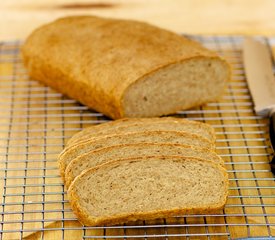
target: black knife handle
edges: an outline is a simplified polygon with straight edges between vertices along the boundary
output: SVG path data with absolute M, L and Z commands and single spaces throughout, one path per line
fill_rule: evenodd
M 270 116 L 269 132 L 271 144 L 272 144 L 273 151 L 275 151 L 275 112 L 274 110 Z M 271 162 L 270 161 L 271 169 L 272 173 L 275 174 L 275 155 L 274 155 Z

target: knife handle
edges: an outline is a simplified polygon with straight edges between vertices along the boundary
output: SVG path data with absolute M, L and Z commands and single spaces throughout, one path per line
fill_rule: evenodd
M 272 146 L 274 152 L 275 150 L 275 111 L 272 111 L 271 115 L 270 116 L 269 133 L 270 139 Z M 270 163 L 271 167 L 271 170 L 274 175 L 275 173 L 275 155 L 274 155 Z

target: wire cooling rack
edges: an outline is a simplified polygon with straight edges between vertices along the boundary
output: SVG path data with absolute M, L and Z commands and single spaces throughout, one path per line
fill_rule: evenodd
M 203 107 L 179 112 L 177 116 L 205 122 L 210 124 L 215 128 L 217 136 L 217 151 L 224 158 L 230 181 L 229 197 L 224 210 L 214 215 L 188 215 L 152 221 L 143 221 L 122 226 L 106 227 L 85 227 L 78 223 L 69 206 L 65 190 L 60 178 L 56 163 L 57 155 L 63 148 L 66 141 L 75 133 L 83 128 L 91 125 L 108 121 L 105 117 L 37 82 L 29 79 L 20 59 L 20 42 L 1 42 L 0 47 L 0 196 L 1 209 L 0 231 L 1 239 L 117 239 L 230 239 L 259 236 L 271 237 L 275 235 L 275 186 L 274 177 L 270 171 L 269 161 L 273 155 L 267 133 L 268 120 L 255 115 L 252 109 L 253 105 L 246 81 L 241 56 L 242 37 L 197 37 L 192 37 L 201 42 L 207 47 L 215 50 L 229 61 L 233 68 L 233 78 L 229 83 L 225 94 L 219 102 L 210 103 Z M 262 39 L 271 44 L 274 39 Z

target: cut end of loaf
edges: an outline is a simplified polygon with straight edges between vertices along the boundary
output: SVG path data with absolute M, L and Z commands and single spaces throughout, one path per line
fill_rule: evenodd
M 228 64 L 218 57 L 197 57 L 170 65 L 160 69 L 140 79 L 128 87 L 122 101 L 124 112 L 124 117 L 151 117 L 165 115 L 173 113 L 209 102 L 217 100 L 223 92 L 226 83 L 229 79 L 230 71 Z

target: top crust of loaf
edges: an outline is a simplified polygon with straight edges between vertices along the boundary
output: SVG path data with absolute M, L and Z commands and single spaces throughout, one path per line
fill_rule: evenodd
M 38 80 L 79 101 L 86 105 L 115 119 L 125 117 L 123 102 L 123 97 L 129 86 L 164 67 L 193 59 L 215 59 L 221 63 L 227 72 L 228 64 L 211 51 L 204 48 L 199 44 L 169 31 L 142 22 L 127 20 L 121 20 L 88 16 L 73 16 L 59 19 L 35 30 L 28 38 L 22 48 L 23 59 L 31 77 Z

